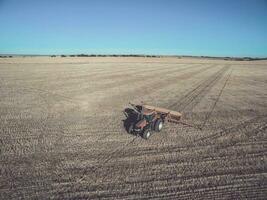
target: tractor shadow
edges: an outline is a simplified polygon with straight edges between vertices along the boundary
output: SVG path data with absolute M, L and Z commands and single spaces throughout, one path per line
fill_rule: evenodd
M 136 123 L 136 122 L 139 117 L 139 113 L 134 110 L 135 109 L 130 108 L 126 108 L 123 112 L 126 118 L 123 120 L 121 121 L 123 121 L 123 125 L 127 133 L 133 135 L 138 135 L 135 133 L 129 133 L 128 131 L 131 124 Z

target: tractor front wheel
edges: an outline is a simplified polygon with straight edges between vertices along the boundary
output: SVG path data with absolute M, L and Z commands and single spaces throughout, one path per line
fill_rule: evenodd
M 150 129 L 146 129 L 143 131 L 143 135 L 142 135 L 144 139 L 148 139 L 151 135 L 151 130 Z

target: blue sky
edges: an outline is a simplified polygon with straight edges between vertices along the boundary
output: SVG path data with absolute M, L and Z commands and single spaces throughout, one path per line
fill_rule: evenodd
M 79 53 L 116 54 L 155 54 L 180 55 L 239 56 L 267 57 L 267 0 L 68 0 L 0 0 L 0 53 L 29 54 L 75 54 Z

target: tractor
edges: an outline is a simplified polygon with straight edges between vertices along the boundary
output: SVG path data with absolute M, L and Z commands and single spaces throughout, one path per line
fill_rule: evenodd
M 128 126 L 127 128 L 127 132 L 133 134 L 140 134 L 144 139 L 148 139 L 152 134 L 154 131 L 159 133 L 162 129 L 165 123 L 168 122 L 178 123 L 181 118 L 181 113 L 158 107 L 151 106 L 142 104 L 138 105 L 130 103 L 130 104 L 136 113 L 135 117 Z

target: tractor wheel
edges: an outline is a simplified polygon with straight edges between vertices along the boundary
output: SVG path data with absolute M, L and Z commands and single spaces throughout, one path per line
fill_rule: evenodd
M 143 131 L 143 135 L 142 135 L 144 139 L 148 139 L 151 135 L 151 130 L 150 129 L 146 129 Z
M 127 132 L 131 134 L 133 133 L 134 124 L 132 122 L 128 127 Z
M 161 131 L 163 127 L 163 123 L 162 119 L 157 119 L 155 122 L 154 129 L 155 131 L 160 132 Z

